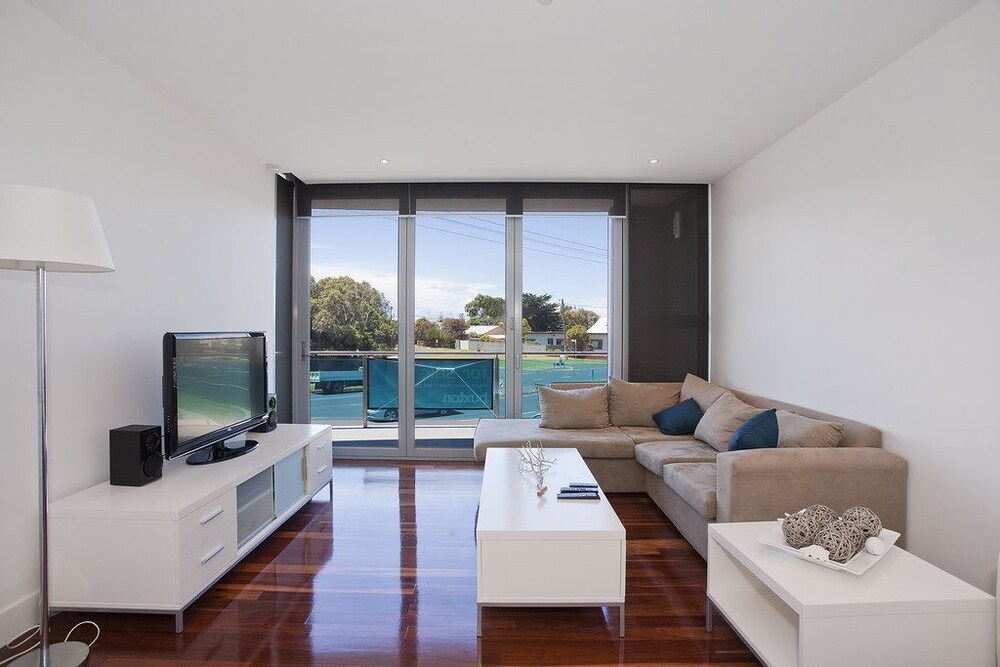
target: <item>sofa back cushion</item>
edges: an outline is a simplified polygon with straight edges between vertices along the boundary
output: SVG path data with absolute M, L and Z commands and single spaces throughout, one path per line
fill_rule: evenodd
M 786 410 L 800 416 L 843 425 L 843 436 L 838 446 L 843 447 L 882 447 L 882 434 L 880 430 L 869 425 L 792 404 L 734 390 L 733 392 L 739 399 L 752 406 L 762 408 L 773 408 Z
M 537 388 L 539 399 L 542 428 L 559 429 L 595 429 L 606 428 L 610 426 L 608 407 L 608 386 L 602 385 L 598 387 L 562 390 L 541 386 Z
M 729 442 L 737 428 L 744 422 L 764 411 L 749 405 L 740 400 L 729 391 L 725 391 L 711 405 L 699 421 L 693 437 L 710 445 L 720 452 L 728 450 Z
M 778 447 L 837 447 L 841 441 L 844 433 L 844 424 L 818 420 L 806 417 L 781 409 L 776 412 L 779 431 Z
M 723 387 L 711 383 L 699 377 L 689 373 L 686 376 L 681 388 L 680 395 L 680 400 L 694 399 L 700 409 L 703 413 L 724 393 L 728 390 Z
M 664 409 L 677 404 L 680 393 L 680 383 L 634 383 L 611 377 L 608 384 L 608 406 L 611 423 L 617 426 L 657 426 L 652 416 Z

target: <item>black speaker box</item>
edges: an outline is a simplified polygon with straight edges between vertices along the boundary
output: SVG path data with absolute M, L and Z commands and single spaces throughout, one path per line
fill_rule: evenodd
M 110 485 L 141 486 L 160 478 L 162 474 L 163 461 L 160 444 L 161 438 L 161 430 L 160 426 L 140 425 L 130 425 L 109 430 L 109 451 Z
M 277 426 L 277 399 L 275 394 L 269 393 L 267 398 L 268 420 L 263 424 L 250 430 L 253 432 L 269 432 L 275 430 Z

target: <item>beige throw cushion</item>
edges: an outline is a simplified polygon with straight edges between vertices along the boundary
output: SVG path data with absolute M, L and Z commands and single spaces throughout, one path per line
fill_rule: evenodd
M 764 411 L 742 402 L 729 391 L 725 391 L 708 409 L 700 420 L 694 433 L 695 438 L 707 443 L 719 451 L 727 451 L 730 438 L 735 430 L 746 420 Z
M 687 374 L 680 391 L 680 402 L 692 397 L 704 414 L 723 393 L 729 391 L 718 385 L 713 384 L 699 377 L 692 374 Z
M 784 410 L 777 410 L 776 414 L 779 430 L 778 447 L 835 447 L 839 445 L 844 433 L 844 424 L 829 422 L 809 418 Z
M 656 425 L 652 417 L 656 413 L 666 408 L 677 404 L 679 396 L 679 388 L 677 383 L 634 383 L 615 378 L 610 378 L 608 403 L 610 420 L 615 426 L 642 426 L 655 427 Z
M 560 390 L 542 386 L 537 387 L 540 406 L 542 428 L 559 429 L 597 429 L 610 427 L 608 408 L 608 389 L 606 384 L 598 387 L 567 390 Z

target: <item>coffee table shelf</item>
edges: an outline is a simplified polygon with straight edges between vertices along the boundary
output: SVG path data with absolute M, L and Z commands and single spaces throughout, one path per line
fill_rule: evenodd
M 993 667 L 995 663 L 995 598 L 895 546 L 862 577 L 823 568 L 757 542 L 758 538 L 775 530 L 775 522 L 749 522 L 709 525 L 706 629 L 711 630 L 712 607 L 718 610 L 764 664 L 780 667 L 799 665 L 830 667 L 897 664 L 916 665 L 962 665 Z

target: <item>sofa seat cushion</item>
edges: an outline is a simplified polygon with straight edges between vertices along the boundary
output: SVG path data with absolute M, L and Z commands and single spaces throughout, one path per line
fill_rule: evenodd
M 637 444 L 635 450 L 635 458 L 643 467 L 657 475 L 661 475 L 664 465 L 676 463 L 698 463 L 705 462 L 714 463 L 719 453 L 714 448 L 699 441 L 690 438 L 683 440 L 655 441 Z
M 691 435 L 666 435 L 660 432 L 658 428 L 651 427 L 627 426 L 619 428 L 625 433 L 637 444 L 655 441 L 689 441 L 694 437 Z
M 576 448 L 583 458 L 633 458 L 635 444 L 626 434 L 616 427 L 611 427 L 600 429 L 556 429 L 542 428 L 538 419 L 481 419 L 475 431 L 474 442 L 475 458 L 480 461 L 485 460 L 485 450 L 490 447 L 524 447 L 528 440 L 537 440 L 546 448 Z
M 716 518 L 717 510 L 717 469 L 715 463 L 674 463 L 663 467 L 662 476 L 666 485 L 692 507 L 703 518 L 708 521 L 712 521 Z

